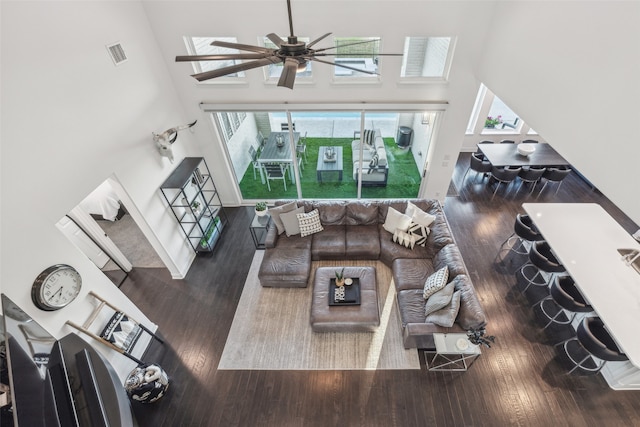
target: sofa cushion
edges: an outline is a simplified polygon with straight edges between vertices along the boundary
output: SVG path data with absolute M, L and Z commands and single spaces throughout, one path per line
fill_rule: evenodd
M 407 231 L 409 226 L 411 222 L 411 218 L 408 216 L 391 207 L 387 211 L 387 215 L 383 226 L 385 230 L 392 234 L 396 232 L 396 230 Z
M 461 294 L 461 303 L 459 312 L 456 321 L 456 323 L 466 330 L 473 328 L 478 328 L 486 325 L 486 319 L 485 314 L 482 308 L 474 287 L 470 279 L 467 275 L 457 275 L 452 281 L 455 285 L 455 290 Z
M 327 226 L 323 226 L 324 230 L 320 233 L 314 234 L 311 250 L 311 254 L 312 260 L 340 259 L 344 260 L 346 255 L 346 226 L 338 225 L 329 225 Z
M 301 213 L 304 214 L 304 209 L 302 206 L 291 211 L 280 214 L 280 219 L 284 226 L 285 232 L 288 237 L 295 235 L 300 234 L 299 220 L 298 219 L 297 214 Z
M 348 225 L 376 225 L 378 222 L 378 206 L 372 202 L 362 201 L 364 202 L 351 203 L 347 204 L 346 223 Z
M 346 249 L 346 259 L 351 260 L 378 260 L 380 253 L 380 243 L 378 233 L 378 224 L 374 225 L 350 225 L 346 226 L 346 237 L 345 241 Z
M 397 301 L 402 324 L 404 326 L 411 323 L 424 323 L 426 319 L 425 312 L 425 302 L 422 289 L 408 289 L 397 292 Z
M 453 326 L 457 316 L 460 306 L 460 291 L 455 291 L 449 304 L 445 307 L 435 312 L 428 315 L 425 320 L 428 323 L 433 323 L 437 325 L 445 327 L 449 327 Z
M 291 202 L 270 208 L 269 211 L 271 217 L 277 228 L 278 234 L 281 234 L 285 232 L 284 225 L 280 217 L 281 214 L 294 210 L 298 207 L 296 201 Z
M 423 296 L 425 300 L 427 299 L 436 292 L 445 287 L 448 282 L 448 267 L 445 266 L 435 272 L 429 276 L 425 282 L 424 287 Z
M 314 208 L 318 210 L 320 220 L 323 226 L 334 225 L 345 225 L 346 221 L 347 203 L 343 201 L 323 201 L 313 203 Z
M 433 266 L 431 259 L 421 258 L 416 259 L 402 258 L 398 258 L 392 262 L 392 272 L 395 286 L 397 291 L 408 289 L 418 289 L 423 290 L 426 279 L 436 270 Z
M 425 314 L 427 317 L 431 314 L 449 305 L 451 301 L 453 294 L 455 290 L 455 283 L 451 282 L 444 287 L 440 290 L 436 292 L 428 298 L 425 304 Z
M 404 247 L 393 242 L 392 239 L 393 234 L 388 232 L 383 228 L 383 224 L 379 224 L 380 248 L 380 260 L 388 266 L 392 266 L 394 260 L 400 258 L 417 259 L 426 258 L 430 259 L 433 257 L 431 248 L 427 245 L 427 247 L 415 246 L 413 250 Z
M 432 262 L 435 270 L 439 269 L 445 266 L 447 266 L 449 270 L 449 280 L 461 274 L 467 274 L 465 267 L 464 261 L 457 245 L 453 244 L 448 244 L 438 251 L 433 258 Z
M 258 276 L 262 287 L 306 287 L 309 277 L 311 268 L 310 249 L 305 250 L 298 248 L 283 248 L 279 247 L 278 250 L 266 250 L 260 267 Z M 310 246 L 309 239 L 301 239 L 305 241 Z M 297 235 L 292 237 L 300 239 Z

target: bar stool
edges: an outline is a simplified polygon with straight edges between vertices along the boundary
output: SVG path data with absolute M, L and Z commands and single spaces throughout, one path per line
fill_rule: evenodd
M 602 320 L 598 317 L 585 317 L 578 327 L 575 336 L 557 344 L 555 346 L 562 345 L 565 352 L 568 357 L 575 366 L 567 373 L 570 374 L 574 371 L 579 368 L 586 371 L 596 373 L 600 371 L 607 361 L 625 361 L 629 359 L 618 347 L 613 338 L 607 331 Z M 576 341 L 588 354 L 583 358 L 578 361 L 572 356 L 568 349 L 569 343 Z M 595 358 L 595 367 L 585 366 L 584 363 L 591 357 Z
M 545 329 L 552 324 L 566 325 L 572 323 L 578 313 L 589 313 L 593 312 L 593 308 L 587 303 L 575 284 L 573 278 L 566 276 L 556 276 L 550 287 L 550 295 L 540 300 L 534 306 L 539 305 L 542 312 L 549 320 L 543 329 Z M 545 306 L 546 301 L 552 301 L 557 310 L 557 314 L 552 315 Z M 565 322 L 557 318 L 563 313 L 563 309 L 569 311 L 571 314 Z
M 528 242 L 541 241 L 545 239 L 538 231 L 529 215 L 525 214 L 517 214 L 514 224 L 514 232 L 501 244 L 497 258 L 502 262 L 508 253 L 512 252 L 517 255 L 528 255 L 529 249 L 526 244 Z M 500 254 L 506 251 L 505 256 L 500 257 Z M 515 238 L 516 242 L 511 243 Z
M 520 272 L 528 284 L 522 292 L 525 293 L 531 285 L 548 287 L 555 274 L 567 271 L 564 266 L 560 263 L 552 252 L 549 244 L 545 241 L 538 241 L 533 244 L 531 249 L 529 252 L 529 261 L 520 268 Z M 535 281 L 539 277 L 544 278 L 543 272 L 549 273 L 550 275 L 548 279 L 541 283 Z M 536 270 L 534 275 L 530 277 L 526 273 L 526 269 L 532 267 Z

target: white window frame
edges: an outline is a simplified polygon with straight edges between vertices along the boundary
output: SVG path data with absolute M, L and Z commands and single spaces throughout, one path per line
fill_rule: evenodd
M 399 83 L 404 84 L 414 84 L 437 83 L 447 82 L 448 81 L 457 38 L 452 36 L 407 36 L 405 39 L 400 77 Z M 417 38 L 419 37 L 434 38 L 449 38 L 449 44 L 444 66 L 443 71 L 441 76 L 402 76 L 407 64 L 409 52 L 408 53 L 410 39 L 414 37 Z
M 382 38 L 377 36 L 333 36 L 333 44 L 334 48 L 330 51 L 337 53 L 337 41 L 344 39 L 359 39 L 363 41 L 367 39 L 374 40 L 378 40 L 377 50 L 372 59 L 364 58 L 366 64 L 367 60 L 378 61 L 375 65 L 375 71 L 379 74 L 371 74 L 361 73 L 361 75 L 347 75 L 349 70 L 341 67 L 333 66 L 332 77 L 332 84 L 380 84 L 382 80 L 380 69 L 381 69 L 380 58 L 379 54 L 382 49 Z M 332 62 L 340 62 L 338 56 L 327 59 Z M 347 64 L 356 68 L 359 68 L 358 65 Z M 350 59 L 354 62 L 358 57 Z M 357 42 L 359 40 L 353 40 L 353 42 Z M 340 73 L 336 72 L 340 69 Z

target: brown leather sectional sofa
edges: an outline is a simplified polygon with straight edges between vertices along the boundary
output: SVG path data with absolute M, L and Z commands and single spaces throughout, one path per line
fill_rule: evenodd
M 383 228 L 388 208 L 392 207 L 400 212 L 405 212 L 408 200 L 404 200 L 320 201 L 301 200 L 296 203 L 307 212 L 317 208 L 324 231 L 308 236 L 278 234 L 273 220 L 267 234 L 265 254 L 259 272 L 260 285 L 267 287 L 307 287 L 311 271 L 311 262 L 317 260 L 380 260 L 392 269 L 403 328 L 403 340 L 405 348 L 433 348 L 433 332 L 460 332 L 485 325 L 486 318 L 439 201 L 424 199 L 410 199 L 414 205 L 437 218 L 430 226 L 430 233 L 425 247 L 419 246 L 410 249 L 392 241 L 392 234 Z M 427 277 L 445 265 L 449 268 L 449 282 L 456 281 L 455 290 L 461 290 L 460 308 L 454 324 L 451 329 L 426 322 L 423 288 Z M 276 206 L 291 202 L 291 200 L 276 201 Z

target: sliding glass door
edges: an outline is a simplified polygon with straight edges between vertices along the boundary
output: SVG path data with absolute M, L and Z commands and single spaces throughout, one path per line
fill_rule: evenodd
M 385 112 L 335 111 L 281 111 L 211 112 L 212 116 L 224 142 L 243 199 L 247 204 L 257 200 L 298 199 L 410 198 L 419 196 L 422 173 L 431 141 L 433 125 L 436 115 L 423 112 Z

